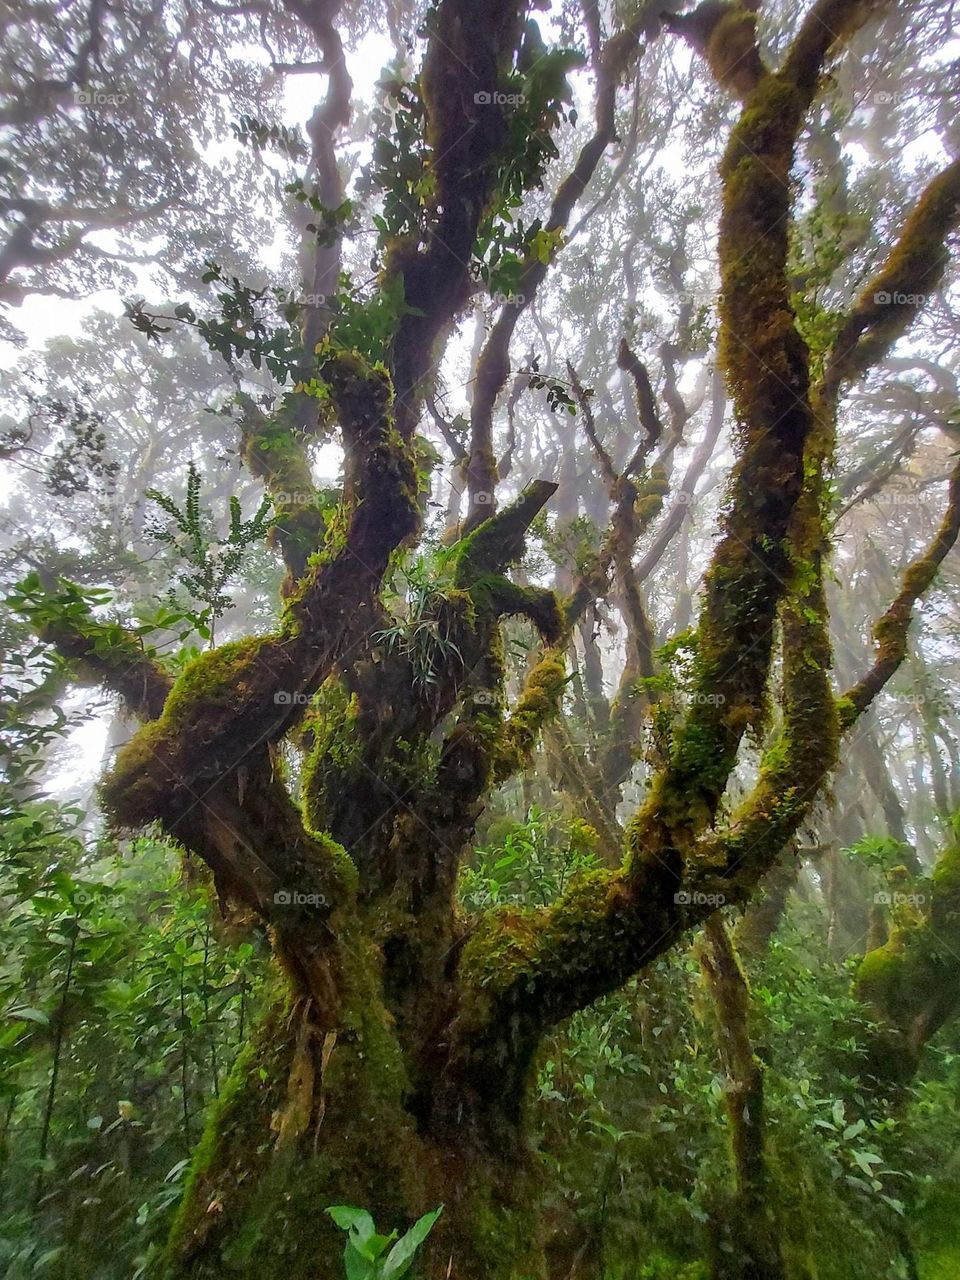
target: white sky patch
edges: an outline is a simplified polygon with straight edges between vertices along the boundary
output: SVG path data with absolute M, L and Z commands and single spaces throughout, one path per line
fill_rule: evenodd
M 76 802 L 81 805 L 88 805 L 90 792 L 100 774 L 107 742 L 111 716 L 104 712 L 71 728 L 51 754 L 50 763 L 44 774 L 44 790 L 53 798 L 62 803 Z M 89 698 L 88 692 L 69 696 L 63 704 L 68 717 L 81 710 Z

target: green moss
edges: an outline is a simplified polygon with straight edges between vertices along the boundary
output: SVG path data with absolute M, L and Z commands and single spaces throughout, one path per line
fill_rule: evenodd
M 98 789 L 101 802 L 106 813 L 121 826 L 133 828 L 153 821 L 164 810 L 164 798 L 169 786 L 157 765 L 170 753 L 170 736 L 167 724 L 161 719 L 142 726 L 134 736 L 117 751 L 112 768 L 102 778 Z
M 946 847 L 937 860 L 932 873 L 932 892 L 931 919 L 934 929 L 951 945 L 960 947 L 960 840 L 955 840 Z
M 855 990 L 883 1024 L 909 1038 L 913 1055 L 950 1014 L 956 1003 L 955 992 L 960 969 L 957 958 L 960 938 L 960 852 L 954 841 L 940 854 L 932 875 L 929 905 L 923 910 L 926 893 L 917 891 L 920 910 L 909 904 L 893 911 L 890 939 L 864 956 L 856 975 Z M 904 877 L 892 874 L 894 884 L 905 884 Z M 922 1030 L 922 1040 L 914 1041 L 917 1030 Z
M 540 1236 L 542 1229 L 537 1220 L 540 1190 L 532 1169 L 524 1170 L 519 1160 L 509 1176 L 514 1184 L 507 1195 L 486 1176 L 472 1178 L 465 1192 L 462 1214 L 469 1237 L 468 1248 L 473 1274 L 480 1278 L 521 1277 L 525 1280 L 547 1280 Z
M 528 675 L 523 691 L 510 717 L 497 750 L 494 772 L 496 781 L 502 781 L 525 765 L 546 720 L 558 712 L 567 680 L 566 664 L 562 652 L 551 650 L 544 655 Z
M 507 616 L 524 616 L 534 623 L 547 643 L 556 643 L 562 633 L 564 625 L 558 601 L 554 592 L 536 587 L 524 587 L 512 582 L 501 574 L 483 573 L 469 584 L 468 590 L 471 601 L 478 612 L 492 618 Z
M 290 1015 L 286 997 L 280 995 L 274 1012 L 262 1025 L 256 1037 L 241 1051 L 214 1107 L 210 1111 L 202 1137 L 192 1157 L 181 1204 L 171 1226 L 161 1267 L 162 1274 L 180 1274 L 183 1261 L 204 1247 L 208 1234 L 219 1226 L 218 1218 L 235 1194 L 240 1194 L 244 1180 L 255 1177 L 272 1145 L 269 1121 L 271 1114 L 280 1106 L 283 1094 L 281 1064 L 282 1023 Z M 229 1135 L 232 1158 L 226 1159 L 225 1135 Z
M 670 481 L 662 467 L 655 467 L 643 483 L 633 503 L 633 517 L 639 529 L 643 529 L 662 511 L 664 498 L 670 491 Z M 632 548 L 617 547 L 617 551 L 632 550 Z M 629 531 L 625 529 L 626 536 L 629 537 Z
M 713 28 L 705 51 L 708 64 L 719 84 L 742 95 L 749 93 L 762 70 L 757 51 L 756 28 L 756 14 L 749 9 L 731 4 Z
M 478 525 L 457 544 L 454 561 L 454 582 L 459 587 L 467 589 L 488 574 L 500 574 L 522 555 L 526 536 L 532 522 L 556 486 L 539 481 L 528 486 L 515 501 Z
M 956 1224 L 960 1217 L 960 1186 L 954 1179 L 938 1184 L 934 1182 L 926 1186 L 923 1194 L 911 1211 L 911 1237 L 917 1251 L 919 1280 L 953 1280 L 960 1272 L 960 1243 L 957 1239 Z
M 308 556 L 320 545 L 325 531 L 324 496 L 329 501 L 331 496 L 319 493 L 315 487 L 308 457 L 308 442 L 305 436 L 287 421 L 289 415 L 280 412 L 268 419 L 261 420 L 244 430 L 241 441 L 241 455 L 249 471 L 262 480 L 274 504 L 275 521 L 269 537 L 271 545 L 279 544 L 288 568 L 288 577 L 283 589 L 285 595 L 291 591 L 295 582 L 304 572 Z
M 341 898 L 341 910 L 348 906 L 352 907 L 359 890 L 359 877 L 357 868 L 349 854 L 341 844 L 324 832 L 308 827 L 307 831 L 313 846 L 320 855 L 318 860 L 320 864 L 330 869 Z
M 285 1106 L 297 1032 L 310 1008 L 280 991 L 252 1046 L 241 1055 L 192 1162 L 187 1190 L 166 1250 L 167 1274 L 205 1280 L 232 1275 L 306 1280 L 339 1272 L 342 1240 L 322 1210 L 335 1202 L 367 1206 L 380 1221 L 400 1226 L 428 1208 L 438 1189 L 426 1180 L 432 1166 L 405 1108 L 410 1086 L 399 1046 L 381 999 L 376 954 L 368 941 L 351 932 L 343 941 L 343 1002 L 334 1032 L 317 1031 L 312 1040 L 314 1083 L 307 1130 L 285 1143 L 278 1142 L 278 1116 Z
M 169 724 L 196 724 L 201 708 L 240 708 L 244 706 L 249 692 L 251 673 L 255 673 L 260 655 L 274 643 L 272 636 L 253 636 L 223 645 L 198 657 L 188 665 L 170 693 L 164 711 L 164 720 Z
M 103 780 L 100 791 L 105 808 L 122 826 L 137 827 L 167 813 L 169 794 L 175 785 L 188 786 L 179 758 L 180 742 L 185 742 L 190 750 L 202 749 L 202 735 L 217 725 L 249 711 L 253 681 L 264 677 L 259 657 L 273 644 L 273 637 L 253 637 L 227 644 L 202 655 L 189 664 L 168 694 L 161 718 L 144 726 L 117 754 L 113 768 Z
M 348 785 L 357 768 L 361 766 L 364 739 L 356 732 L 361 710 L 357 695 L 348 696 L 339 681 L 335 687 L 339 698 L 327 697 L 322 722 L 314 722 L 311 731 L 313 742 L 304 764 L 302 786 L 304 816 L 310 830 L 321 831 L 327 824 L 327 798 L 334 795 L 338 789 Z
M 868 953 L 861 962 L 857 973 L 856 986 L 859 997 L 885 1015 L 897 1004 L 897 991 L 900 983 L 903 965 L 900 942 L 891 941 Z
M 510 907 L 487 913 L 480 918 L 463 951 L 457 973 L 463 986 L 472 993 L 472 998 L 487 1008 L 494 994 L 507 989 L 519 975 L 528 972 L 539 942 L 542 913 L 535 909 Z

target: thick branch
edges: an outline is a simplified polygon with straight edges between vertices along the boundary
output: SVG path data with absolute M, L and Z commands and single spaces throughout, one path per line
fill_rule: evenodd
M 104 687 L 119 695 L 127 712 L 143 721 L 154 720 L 160 716 L 173 683 L 172 679 L 145 650 L 141 638 L 117 625 L 96 621 L 86 607 L 78 614 L 82 599 L 69 583 L 53 594 L 31 595 L 19 609 L 32 622 L 39 639 L 54 646 L 61 655 L 75 663 L 77 676 L 84 683 Z M 59 616 L 50 616 L 54 609 Z
M 241 393 L 240 398 L 243 409 L 241 424 L 241 455 L 250 473 L 261 480 L 273 502 L 275 517 L 271 537 L 279 546 L 288 573 L 280 591 L 285 597 L 290 595 L 307 570 L 309 558 L 321 545 L 326 526 L 319 493 L 315 486 L 308 458 L 308 440 L 288 418 L 282 407 L 268 418 L 251 397 Z
M 722 164 L 725 203 L 720 232 L 722 358 L 743 435 L 731 506 L 707 579 L 705 604 L 698 632 L 699 695 L 677 734 L 670 761 L 657 778 L 628 835 L 631 860 L 624 871 L 586 875 L 548 910 L 509 919 L 488 913 L 463 952 L 460 980 L 465 991 L 483 993 L 477 1004 L 466 1001 L 452 1035 L 463 1051 L 455 1066 L 474 1075 L 486 1052 L 485 1028 L 511 1026 L 517 1066 L 524 1068 L 543 1028 L 612 990 L 670 946 L 684 929 L 714 911 L 722 897 L 701 892 L 701 883 L 726 884 L 737 867 L 739 891 L 751 889 L 808 809 L 822 780 L 804 748 L 837 719 L 826 676 L 829 660 L 822 611 L 818 610 L 810 666 L 805 665 L 802 609 L 792 608 L 783 617 L 799 630 L 784 642 L 784 716 L 804 736 L 768 757 L 761 781 L 743 819 L 714 842 L 696 838 L 715 815 L 746 727 L 761 720 L 776 617 L 789 581 L 800 582 L 786 540 L 802 490 L 808 440 L 814 420 L 809 398 L 808 351 L 793 322 L 786 268 L 791 172 L 799 130 L 817 84 L 811 57 L 798 60 L 794 76 L 764 75 L 733 133 Z M 816 766 L 828 769 L 835 755 L 835 733 L 828 732 Z M 755 801 L 763 793 L 786 804 L 773 820 Z M 679 890 L 684 864 L 701 868 L 704 877 Z M 818 482 L 810 495 L 817 518 L 812 536 L 821 537 Z M 755 856 L 752 837 L 767 842 L 761 857 Z M 812 591 L 822 598 L 818 572 L 806 594 Z
M 126 826 L 137 826 L 158 818 L 171 829 L 202 800 L 203 794 L 283 736 L 336 661 L 366 635 L 379 586 L 391 553 L 417 526 L 413 461 L 393 431 L 389 381 L 384 372 L 370 369 L 357 357 L 342 355 L 328 362 L 323 371 L 340 418 L 346 451 L 344 502 L 348 515 L 345 529 L 334 537 L 288 602 L 279 632 L 220 647 L 192 663 L 171 692 L 161 718 L 140 732 L 118 755 L 115 768 L 104 784 L 104 800 L 115 821 Z

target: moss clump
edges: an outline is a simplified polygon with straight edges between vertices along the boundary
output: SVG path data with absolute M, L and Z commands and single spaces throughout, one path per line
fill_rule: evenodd
M 707 62 L 718 83 L 743 97 L 750 93 L 762 75 L 764 70 L 758 53 L 756 31 L 756 14 L 752 10 L 731 4 L 712 30 L 705 51 Z
M 269 651 L 273 640 L 271 636 L 255 636 L 228 643 L 198 657 L 188 665 L 172 689 L 164 710 L 164 719 L 171 724 L 195 724 L 200 708 L 238 710 L 244 707 L 253 686 L 252 677 L 262 656 Z
M 494 766 L 494 777 L 497 782 L 502 782 L 525 765 L 546 720 L 558 712 L 567 680 L 566 664 L 562 652 L 552 649 L 544 655 L 528 675 L 523 691 L 505 727 L 496 755 Z
M 621 879 L 603 868 L 582 872 L 549 909 L 506 908 L 487 913 L 465 947 L 458 972 L 464 1003 L 457 1022 L 457 1035 L 473 1041 L 469 1051 L 488 1065 L 512 1059 L 521 1075 L 527 1069 L 540 1028 L 581 1006 L 589 990 L 594 996 L 611 988 L 629 972 L 630 957 L 625 954 L 624 938 L 613 923 L 619 915 L 623 932 L 630 928 L 623 914 L 629 900 Z
M 468 589 L 470 598 L 478 612 L 492 619 L 507 616 L 523 616 L 533 622 L 547 643 L 556 643 L 564 630 L 564 622 L 556 595 L 552 591 L 535 587 L 525 587 L 512 582 L 500 574 L 484 573 L 471 582 Z
M 957 981 L 960 971 L 957 955 L 960 948 L 960 841 L 953 840 L 940 855 L 932 873 L 929 899 L 924 912 L 909 904 L 894 911 L 890 940 L 867 953 L 860 965 L 855 982 L 856 993 L 885 1025 L 907 1038 L 914 1063 L 921 1047 L 958 1006 Z M 906 872 L 896 867 L 891 874 L 894 883 L 905 883 Z M 924 908 L 926 893 L 917 893 L 918 906 Z
M 903 945 L 901 939 L 892 939 L 882 946 L 868 953 L 861 962 L 856 977 L 857 996 L 884 1018 L 894 1017 L 904 1009 L 904 996 L 903 985 L 905 970 Z
M 646 527 L 662 510 L 665 497 L 669 494 L 671 486 L 670 478 L 662 466 L 655 466 L 640 486 L 633 501 L 633 512 L 638 532 Z
M 598 868 L 580 873 L 549 914 L 549 919 L 542 932 L 539 949 L 542 956 L 549 957 L 554 949 L 558 949 L 553 959 L 558 959 L 566 952 L 566 966 L 575 968 L 582 963 L 578 947 L 581 941 L 585 944 L 583 951 L 590 951 L 597 921 L 606 917 L 618 896 L 618 881 L 608 870 Z
M 135 827 L 174 814 L 183 793 L 193 795 L 195 780 L 193 764 L 206 758 L 209 771 L 217 776 L 237 757 L 245 723 L 259 721 L 259 735 L 275 705 L 271 696 L 269 709 L 263 706 L 261 690 L 275 643 L 273 637 L 252 637 L 228 644 L 198 657 L 188 666 L 169 692 L 161 718 L 142 727 L 118 753 L 113 768 L 101 784 L 101 797 L 108 814 L 122 826 Z M 227 727 L 232 727 L 227 759 L 222 761 L 206 745 Z
M 149 823 L 164 811 L 168 791 L 173 779 L 164 775 L 162 762 L 169 749 L 169 732 L 161 719 L 145 725 L 117 752 L 112 769 L 100 781 L 98 792 L 105 812 L 116 824 L 132 828 Z
M 471 999 L 488 1008 L 494 996 L 505 990 L 521 975 L 529 972 L 539 941 L 542 913 L 538 909 L 510 907 L 486 913 L 480 920 L 464 948 L 458 968 L 458 976 L 463 988 L 471 993 Z

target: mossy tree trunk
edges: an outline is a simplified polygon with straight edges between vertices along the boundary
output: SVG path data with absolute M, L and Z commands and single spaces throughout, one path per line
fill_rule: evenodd
M 924 1047 L 934 1034 L 960 1011 L 960 838 L 955 834 L 939 856 L 929 877 L 911 876 L 904 867 L 890 892 L 882 938 L 867 951 L 856 974 L 855 991 L 877 1020 L 876 1033 L 867 1045 L 867 1073 L 876 1091 L 896 1103 L 901 1102 L 916 1073 Z
M 273 937 L 282 990 L 211 1120 L 168 1251 L 169 1268 L 184 1276 L 336 1276 L 340 1243 L 322 1211 L 333 1201 L 359 1201 L 389 1230 L 442 1201 L 448 1206 L 424 1262 L 431 1279 L 536 1280 L 542 1271 L 523 1111 L 538 1048 L 548 1030 L 641 971 L 725 903 L 745 901 L 804 819 L 837 758 L 839 731 L 850 727 L 902 661 L 912 607 L 959 532 L 960 479 L 935 544 L 909 571 L 878 631 L 877 663 L 842 699 L 831 690 L 822 579 L 824 490 L 837 398 L 910 325 L 917 305 L 871 306 L 876 289 L 912 299 L 934 288 L 944 267 L 943 238 L 958 220 L 959 164 L 931 183 L 887 262 L 851 309 L 817 387 L 790 302 L 787 261 L 795 150 L 827 56 L 857 29 L 872 7 L 849 0 L 817 0 L 775 72 L 764 67 L 750 15 L 724 27 L 749 43 L 742 76 L 723 70 L 719 39 L 708 40 L 711 66 L 746 100 L 723 159 L 721 354 L 740 429 L 729 500 L 705 583 L 692 696 L 612 866 L 584 875 L 543 909 L 496 908 L 465 917 L 456 906 L 457 873 L 487 794 L 525 766 L 544 722 L 559 710 L 565 687 L 564 651 L 587 603 L 606 595 L 613 568 L 634 630 L 631 677 L 648 672 L 649 640 L 629 557 L 663 484 L 610 474 L 615 511 L 609 536 L 568 599 L 515 583 L 508 573 L 556 485 L 539 480 L 498 511 L 490 493 L 471 518 L 412 628 L 386 587 L 417 537 L 420 518 L 415 432 L 439 351 L 475 288 L 469 268 L 482 218 L 516 193 L 498 188 L 520 170 L 528 188 L 540 184 L 545 152 L 523 155 L 492 90 L 513 75 L 527 14 L 520 0 L 441 0 L 431 12 L 421 79 L 424 151 L 432 160 L 420 231 L 385 245 L 382 282 L 399 285 L 405 302 L 381 361 L 322 342 L 312 371 L 327 426 L 338 425 L 345 456 L 342 500 L 331 518 L 313 487 L 308 454 L 320 421 L 295 390 L 270 416 L 247 404 L 240 451 L 283 515 L 278 541 L 288 572 L 276 630 L 202 654 L 175 679 L 136 637 L 92 617 L 75 588 L 23 598 L 40 634 L 75 662 L 77 674 L 120 693 L 142 722 L 100 789 L 109 820 L 121 831 L 155 823 L 210 867 L 219 895 L 258 915 Z M 640 45 L 640 28 L 628 26 L 602 48 L 595 143 L 581 155 L 557 213 L 559 229 L 611 136 L 612 95 Z M 764 724 L 776 638 L 780 636 L 781 712 L 753 790 L 727 819 L 721 804 L 747 729 Z M 524 617 L 542 646 L 518 696 L 507 706 L 501 621 Z M 637 708 L 623 698 L 607 778 L 618 786 L 629 768 Z M 659 432 L 641 367 L 626 349 L 646 432 L 637 466 Z M 490 484 L 486 399 L 474 412 L 473 467 Z M 505 340 L 496 338 L 484 391 L 491 408 L 509 363 Z M 336 0 L 317 0 L 309 13 L 331 58 Z M 284 781 L 283 741 L 303 752 L 300 796 Z M 532 249 L 523 284 L 535 293 L 545 265 Z M 341 100 L 331 104 L 329 128 L 346 114 Z
M 443 1203 L 445 1209 L 421 1256 L 420 1274 L 431 1280 L 454 1274 L 468 1280 L 542 1276 L 544 1263 L 537 1222 L 535 1168 L 532 1153 L 525 1149 L 520 1110 L 512 1113 L 504 1097 L 493 1104 L 478 1091 L 459 1089 L 457 1116 L 422 1110 L 431 1093 L 429 1076 L 438 1066 L 435 1053 L 426 1061 L 406 1049 L 368 971 L 355 957 L 351 980 L 357 984 L 336 1032 L 322 1030 L 310 999 L 279 993 L 249 1048 L 241 1055 L 194 1159 L 189 1185 L 167 1246 L 165 1275 L 193 1280 L 220 1280 L 227 1276 L 307 1280 L 341 1274 L 344 1237 L 323 1211 L 332 1204 L 367 1207 L 382 1230 L 405 1227 L 421 1214 Z

